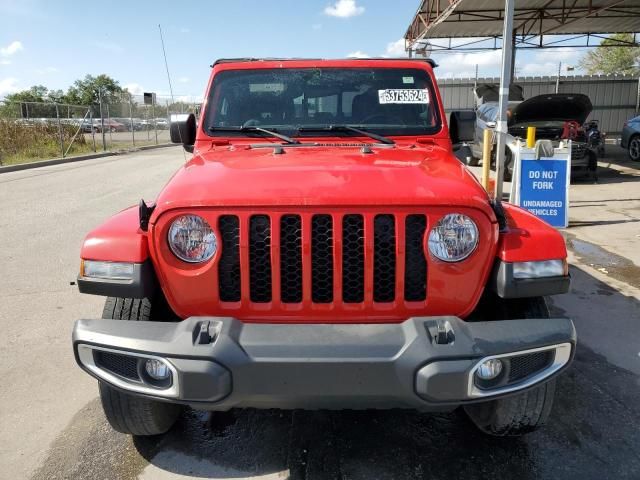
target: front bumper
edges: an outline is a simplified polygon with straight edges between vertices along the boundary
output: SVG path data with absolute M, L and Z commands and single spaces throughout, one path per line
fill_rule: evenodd
M 231 318 L 209 317 L 192 317 L 180 322 L 130 322 L 118 320 L 78 320 L 73 331 L 74 352 L 78 363 L 85 371 L 116 388 L 133 394 L 189 405 L 199 409 L 224 410 L 235 407 L 328 409 L 409 408 L 424 410 L 448 410 L 462 404 L 490 399 L 534 386 L 556 375 L 570 363 L 575 349 L 576 335 L 572 321 L 568 319 L 534 319 L 487 322 L 466 322 L 456 317 L 430 317 L 412 318 L 398 324 L 250 324 Z M 523 365 L 530 365 L 529 356 L 543 351 L 550 361 L 516 381 L 504 380 L 494 388 L 479 388 L 474 374 L 480 363 L 490 357 L 501 357 L 509 369 L 517 360 Z M 167 361 L 171 371 L 171 382 L 160 386 L 154 385 L 144 373 L 144 363 L 149 357 Z M 103 357 L 129 362 L 134 368 L 119 370 L 111 364 L 101 363 Z

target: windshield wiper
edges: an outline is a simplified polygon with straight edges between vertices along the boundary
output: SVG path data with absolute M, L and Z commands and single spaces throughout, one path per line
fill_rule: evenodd
M 229 127 L 212 127 L 214 126 L 208 128 L 209 131 L 219 131 L 238 132 L 242 133 L 249 132 L 258 132 L 262 133 L 278 138 L 282 140 L 288 144 L 300 144 L 299 141 L 290 137 L 279 133 L 275 131 L 256 126 Z
M 348 125 L 329 125 L 325 127 L 298 127 L 297 130 L 299 132 L 325 131 L 329 132 L 336 131 L 342 131 L 351 132 L 374 139 L 384 144 L 396 144 L 393 140 L 384 136 L 380 135 L 358 128 Z

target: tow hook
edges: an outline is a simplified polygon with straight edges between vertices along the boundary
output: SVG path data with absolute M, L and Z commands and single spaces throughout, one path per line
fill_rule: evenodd
M 428 321 L 426 324 L 426 329 L 432 340 L 432 343 L 440 345 L 453 344 L 456 337 L 450 322 L 444 319 L 438 319 L 436 320 Z
M 205 345 L 210 344 L 214 342 L 217 336 L 219 328 L 219 325 L 212 322 L 208 320 L 199 322 L 195 325 L 193 335 L 193 344 Z

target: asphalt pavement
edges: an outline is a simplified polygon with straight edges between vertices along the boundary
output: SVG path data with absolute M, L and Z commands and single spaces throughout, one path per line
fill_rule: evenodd
M 565 231 L 571 253 L 572 292 L 550 299 L 553 314 L 573 317 L 578 332 L 579 346 L 574 364 L 558 381 L 556 404 L 547 427 L 521 439 L 493 439 L 481 435 L 461 413 L 429 415 L 409 411 L 345 412 L 268 411 L 248 410 L 211 414 L 187 410 L 174 428 L 162 438 L 133 438 L 113 432 L 105 421 L 97 396 L 97 383 L 74 364 L 69 337 L 74 319 L 100 317 L 103 298 L 79 294 L 73 283 L 77 274 L 79 249 L 84 235 L 110 215 L 140 200 L 153 198 L 185 158 L 179 148 L 168 148 L 0 175 L 0 266 L 0 322 L 4 341 L 0 353 L 0 377 L 4 380 L 0 395 L 0 478 L 15 479 L 29 478 L 150 479 L 176 478 L 407 479 L 480 479 L 507 478 L 534 479 L 640 479 L 640 287 L 640 164 L 632 164 L 619 154 L 602 163 L 600 184 L 577 180 L 571 191 L 571 227 Z

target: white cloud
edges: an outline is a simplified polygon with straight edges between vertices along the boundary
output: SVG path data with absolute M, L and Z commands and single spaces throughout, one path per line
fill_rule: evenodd
M 5 47 L 0 47 L 0 56 L 3 57 L 7 57 L 11 56 L 20 51 L 24 49 L 23 44 L 19 41 L 14 41 Z
M 190 80 L 190 78 L 185 76 L 181 76 L 183 77 L 179 77 L 177 81 L 180 83 L 188 83 Z
M 385 52 L 383 56 L 394 57 L 403 57 L 407 56 L 407 52 L 405 50 L 405 42 L 404 37 L 396 41 L 388 43 Z
M 143 88 L 140 84 L 136 83 L 130 83 L 123 86 L 124 89 L 128 90 L 131 94 L 136 95 L 141 95 L 145 92 Z
M 16 78 L 10 77 L 9 78 L 1 79 L 0 82 L 0 98 L 4 97 L 5 95 L 10 94 L 16 92 L 20 90 L 20 88 L 17 83 L 18 81 Z
M 433 59 L 440 65 L 436 70 L 437 76 L 441 78 L 470 78 L 475 76 L 475 68 L 477 64 L 481 75 L 493 75 L 493 70 L 498 70 L 501 64 L 501 50 L 468 53 L 456 53 L 448 52 L 444 54 L 433 55 Z
M 323 10 L 326 15 L 342 18 L 347 18 L 355 16 L 360 15 L 365 12 L 365 8 L 357 5 L 356 0 L 338 0 L 332 5 L 328 6 Z
M 582 53 L 571 49 L 559 48 L 552 51 L 544 51 L 536 52 L 532 57 L 530 61 L 524 62 L 516 60 L 515 70 L 518 76 L 537 76 L 548 75 L 553 76 L 557 75 L 559 62 L 562 62 L 562 75 L 567 74 L 566 66 L 572 66 L 575 70 L 578 66 L 579 62 Z
M 370 58 L 370 55 L 362 51 L 358 50 L 353 52 L 352 52 L 347 55 L 348 58 Z
M 11 63 L 11 61 L 7 59 L 0 58 L 0 65 L 10 65 Z

